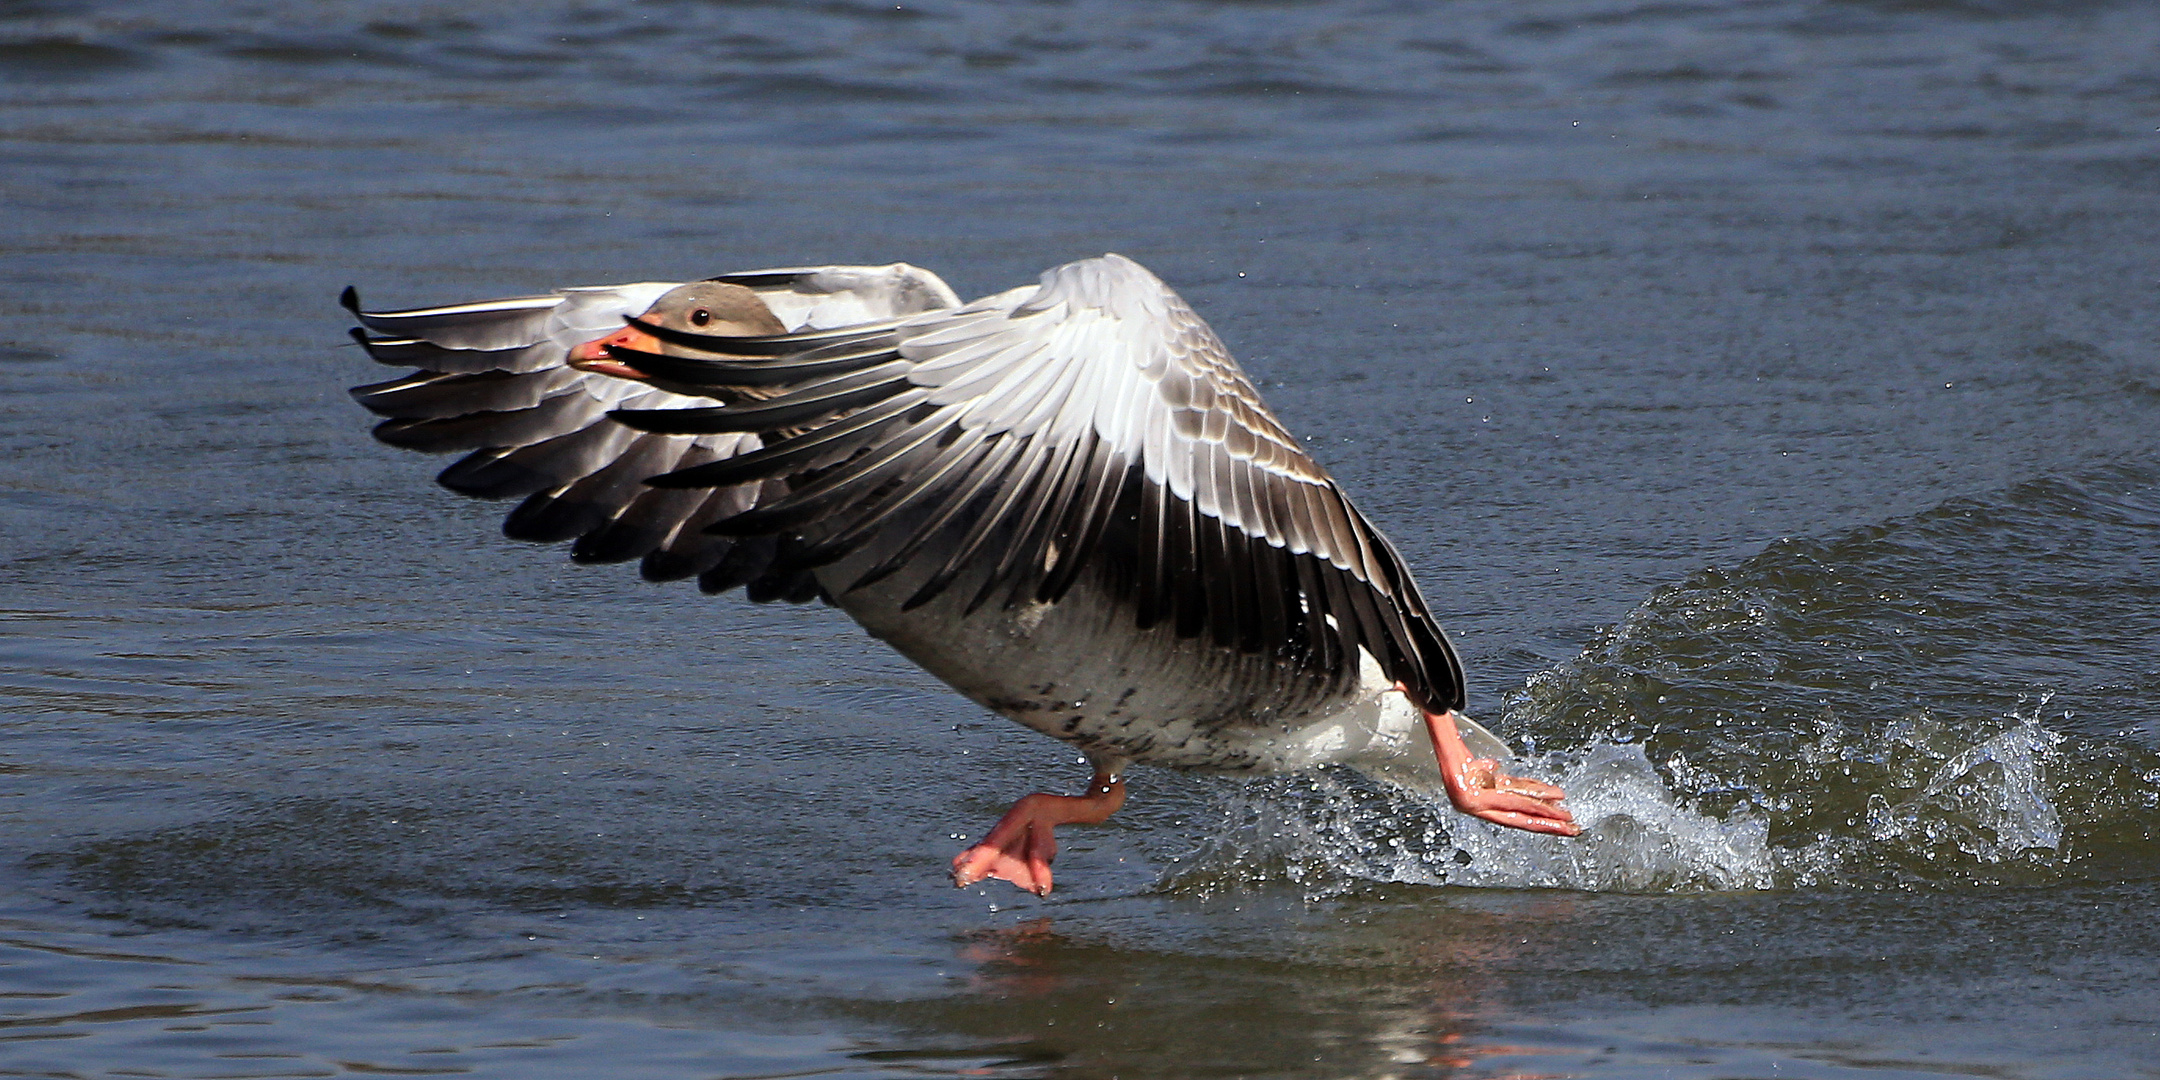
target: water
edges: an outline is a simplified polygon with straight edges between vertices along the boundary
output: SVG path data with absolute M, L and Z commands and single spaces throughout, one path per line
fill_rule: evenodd
M 1323 4 L 87 3 L 0 3 L 0 894 L 0 1076 L 503 1076 L 2123 1077 L 2160 1075 L 2160 461 L 2152 253 L 2160 236 L 2160 21 L 2136 3 L 1834 2 Z M 1065 837 L 1055 897 L 945 886 L 940 868 L 1018 794 L 1080 782 L 1073 754 L 970 707 L 827 612 L 708 599 L 499 539 L 499 511 L 427 487 L 429 464 L 373 444 L 341 388 L 383 376 L 342 339 L 341 286 L 387 306 L 809 261 L 915 261 L 974 296 L 1105 249 L 1133 255 L 1180 288 L 1411 560 L 1472 671 L 1472 709 L 1569 786 L 1590 833 L 1569 846 L 1491 831 L 1335 771 L 1240 784 L 1142 770 L 1119 817 Z

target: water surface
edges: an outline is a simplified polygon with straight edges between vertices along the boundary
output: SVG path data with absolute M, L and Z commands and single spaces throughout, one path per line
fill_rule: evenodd
M 0 14 L 0 1076 L 260 1077 L 366 1074 L 532 1077 L 1012 1076 L 2134 1077 L 2160 1061 L 2160 386 L 2151 251 L 2160 250 L 2160 24 L 2140 4 L 1971 2 L 1111 3 L 151 4 L 29 0 Z M 1494 832 L 1334 771 L 1241 784 L 1142 770 L 1119 817 L 1065 838 L 1055 897 L 946 886 L 940 869 L 1015 796 L 1081 780 L 1073 755 L 957 698 L 828 611 L 715 600 L 500 539 L 499 512 L 428 486 L 431 464 L 374 444 L 342 388 L 384 376 L 343 339 L 342 286 L 389 306 L 806 262 L 917 262 L 974 296 L 1109 249 L 1153 267 L 1214 324 L 1284 417 L 1405 551 L 1472 672 L 1472 709 L 1568 784 L 1590 835 L 1572 845 Z

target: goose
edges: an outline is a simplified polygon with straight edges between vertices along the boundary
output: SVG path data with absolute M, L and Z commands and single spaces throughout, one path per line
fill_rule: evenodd
M 364 311 L 350 286 L 340 300 L 361 324 L 350 332 L 375 360 L 417 371 L 351 391 L 380 421 L 373 435 L 394 448 L 461 455 L 437 480 L 462 495 L 519 500 L 503 525 L 512 539 L 562 544 L 577 563 L 638 561 L 647 580 L 693 579 L 709 594 L 742 588 L 751 601 L 826 602 L 977 704 L 1075 748 L 1093 769 L 1083 795 L 1027 794 L 952 864 L 952 881 L 964 887 L 993 878 L 1047 896 L 1059 825 L 1100 823 L 1124 804 L 1124 771 L 1137 764 L 1222 774 L 1271 774 L 1339 762 L 1387 783 L 1446 798 L 1461 813 L 1503 826 L 1566 837 L 1580 832 L 1557 786 L 1500 771 L 1509 747 L 1466 717 L 1462 665 L 1398 552 L 1273 414 L 1209 326 L 1166 284 L 1130 258 L 1109 254 L 1050 268 L 1035 282 L 965 303 L 936 275 L 911 265 L 768 268 L 686 283 L 645 282 L 411 310 Z

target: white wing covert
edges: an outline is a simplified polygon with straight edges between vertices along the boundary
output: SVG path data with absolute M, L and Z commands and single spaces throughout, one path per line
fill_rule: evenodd
M 869 568 L 840 587 L 846 593 L 910 568 L 922 582 L 906 603 L 918 606 L 965 582 L 970 613 L 986 603 L 1057 602 L 1083 575 L 1133 609 L 1135 621 L 1336 677 L 1355 673 L 1361 648 L 1430 709 L 1462 706 L 1461 668 L 1400 558 L 1276 419 L 1210 329 L 1174 292 L 1135 262 L 1109 254 L 1048 270 L 1038 283 L 956 307 L 801 340 L 717 337 L 639 324 L 690 357 L 613 350 L 616 358 L 673 387 L 764 385 L 783 388 L 762 401 L 688 408 L 626 404 L 615 417 L 641 430 L 691 437 L 757 435 L 762 448 L 653 478 L 656 487 L 695 490 L 784 480 L 787 493 L 709 526 L 727 537 L 784 539 L 784 564 L 812 568 L 862 554 Z

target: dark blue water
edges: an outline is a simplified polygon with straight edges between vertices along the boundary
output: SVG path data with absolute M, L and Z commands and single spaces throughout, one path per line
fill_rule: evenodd
M 2160 273 L 2160 19 L 2140 3 L 1834 2 L 1316 4 L 28 3 L 0 11 L 0 1077 L 502 1076 L 2160 1077 Z M 343 339 L 342 286 L 386 307 L 805 262 L 916 262 L 975 296 L 1108 249 L 1138 258 L 1184 293 L 1412 563 L 1471 671 L 1471 709 L 1568 784 L 1589 835 L 1571 844 L 1498 834 L 1334 771 L 1241 784 L 1142 770 L 1119 817 L 1065 837 L 1055 897 L 946 886 L 941 868 L 1015 796 L 1080 781 L 1072 753 L 977 710 L 827 611 L 714 600 L 498 538 L 499 512 L 430 487 L 430 464 L 372 443 L 342 388 L 386 375 Z

